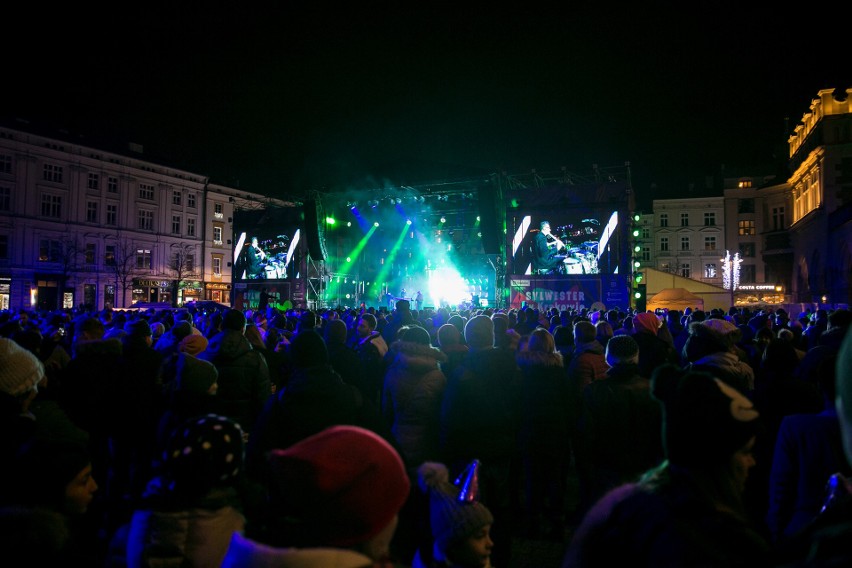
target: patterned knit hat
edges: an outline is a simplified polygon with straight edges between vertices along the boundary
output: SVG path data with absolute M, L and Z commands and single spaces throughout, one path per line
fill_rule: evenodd
M 661 403 L 663 411 L 663 438 L 667 458 L 671 463 L 687 466 L 705 466 L 722 464 L 759 432 L 760 427 L 759 414 L 749 399 L 733 388 L 708 373 L 682 370 L 672 364 L 656 368 L 653 374 L 651 387 L 653 397 Z
M 273 476 L 269 486 L 273 509 L 288 519 L 287 533 L 281 537 L 303 546 L 348 546 L 368 541 L 388 526 L 408 499 L 410 488 L 409 478 L 402 460 L 397 451 L 385 440 L 373 432 L 359 427 L 342 425 L 330 427 L 287 448 L 272 450 L 267 456 Z
M 478 499 L 479 460 L 474 460 L 459 477 L 454 484 L 449 483 L 447 467 L 443 464 L 434 462 L 426 462 L 418 468 L 418 483 L 421 489 L 429 494 L 430 508 L 430 521 L 432 533 L 435 540 L 435 552 L 438 560 L 444 560 L 448 549 L 454 544 L 470 537 L 483 527 L 492 524 L 494 520 L 491 513 Z
M 174 429 L 163 453 L 163 461 L 166 475 L 173 483 L 173 488 L 177 491 L 203 493 L 218 485 L 226 485 L 237 477 L 243 466 L 244 455 L 243 432 L 237 423 L 226 417 L 212 414 L 190 418 Z
M 0 391 L 16 397 L 31 390 L 37 390 L 37 386 L 44 376 L 44 366 L 35 355 L 22 347 L 12 339 L 0 337 Z

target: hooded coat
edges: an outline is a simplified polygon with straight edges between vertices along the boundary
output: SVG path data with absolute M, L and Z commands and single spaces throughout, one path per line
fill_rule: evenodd
M 447 360 L 447 356 L 435 347 L 406 341 L 397 341 L 390 347 L 394 358 L 386 373 L 382 395 L 381 411 L 391 428 L 392 433 L 402 450 L 407 466 L 416 466 L 426 461 L 438 460 L 439 442 L 439 423 L 441 402 L 446 384 L 446 378 L 439 365 Z
M 241 426 L 244 432 L 250 433 L 272 391 L 272 386 L 268 366 L 262 354 L 254 349 L 246 337 L 238 331 L 224 330 L 211 339 L 206 350 L 199 354 L 198 358 L 212 362 L 218 370 L 217 413 L 231 418 Z

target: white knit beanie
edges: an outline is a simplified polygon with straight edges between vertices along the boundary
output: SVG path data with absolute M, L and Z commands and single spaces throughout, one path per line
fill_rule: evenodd
M 0 392 L 4 392 L 12 396 L 16 396 L 35 389 L 44 376 L 44 369 L 43 365 L 34 354 L 22 347 L 12 339 L 0 337 Z

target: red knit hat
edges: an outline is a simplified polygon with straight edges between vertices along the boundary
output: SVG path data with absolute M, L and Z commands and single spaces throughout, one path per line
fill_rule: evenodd
M 273 475 L 271 490 L 276 511 L 294 520 L 299 526 L 293 528 L 317 545 L 346 546 L 364 542 L 378 534 L 393 520 L 408 498 L 410 486 L 409 479 L 403 462 L 396 450 L 385 440 L 371 431 L 353 426 L 332 426 L 284 450 L 273 450 L 267 455 Z

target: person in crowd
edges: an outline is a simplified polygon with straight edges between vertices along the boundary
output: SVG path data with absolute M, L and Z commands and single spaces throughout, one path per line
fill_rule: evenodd
M 480 480 L 483 502 L 498 517 L 507 521 L 494 529 L 495 553 L 495 565 L 508 566 L 511 556 L 511 518 L 517 508 L 516 495 L 520 465 L 517 439 L 520 411 L 520 372 L 512 352 L 495 347 L 494 323 L 487 315 L 478 315 L 471 318 L 465 326 L 464 338 L 471 352 L 448 380 L 441 409 L 441 444 L 443 460 L 454 476 L 475 459 L 480 459 L 489 466 Z
M 443 324 L 438 328 L 437 335 L 437 345 L 448 359 L 441 365 L 442 370 L 446 376 L 450 376 L 454 370 L 466 357 L 469 350 L 468 346 L 464 343 L 463 338 L 456 327 L 450 324 Z
M 392 545 L 400 510 L 409 498 L 411 486 L 404 464 L 399 454 L 386 440 L 369 430 L 350 425 L 338 425 L 325 428 L 286 448 L 273 448 L 267 456 L 270 475 L 268 486 L 268 514 L 234 534 L 222 564 L 223 568 L 247 568 L 271 566 L 388 566 L 394 559 Z
M 553 337 L 546 328 L 537 328 L 530 335 L 525 348 L 517 352 L 516 360 L 522 374 L 519 443 L 522 462 L 524 524 L 530 536 L 561 540 L 564 536 L 567 493 L 567 478 L 571 455 L 568 440 L 570 429 L 568 408 L 570 403 L 569 386 L 561 355 L 556 350 Z
M 127 372 L 122 343 L 120 339 L 104 339 L 104 325 L 97 317 L 83 316 L 75 322 L 72 349 L 72 358 L 61 374 L 61 384 L 58 400 L 72 422 L 89 435 L 88 451 L 91 457 L 94 478 L 101 480 L 102 489 L 95 495 L 92 515 L 105 518 L 110 529 L 117 526 L 124 511 L 125 499 L 122 488 L 111 489 L 109 481 L 115 473 L 111 455 L 111 440 L 123 418 L 127 404 L 133 403 L 120 395 L 120 380 Z
M 363 393 L 370 391 L 365 379 L 365 372 L 357 352 L 347 344 L 348 330 L 345 321 L 341 319 L 335 319 L 327 323 L 324 334 L 324 340 L 329 353 L 329 359 L 333 369 L 340 375 L 344 382 L 357 388 Z
M 122 491 L 125 497 L 124 501 L 129 502 L 141 493 L 150 475 L 150 465 L 154 455 L 157 423 L 162 412 L 162 372 L 164 355 L 152 348 L 152 331 L 146 318 L 139 318 L 125 323 L 126 334 L 122 337 L 122 359 L 124 371 L 121 375 L 112 378 L 117 397 L 115 403 L 123 407 L 117 412 L 110 447 L 110 456 L 113 474 L 109 479 L 109 490 L 113 493 Z
M 272 392 L 271 381 L 268 366 L 262 354 L 256 350 L 245 336 L 247 322 L 245 314 L 240 309 L 228 309 L 223 319 L 223 331 L 211 339 L 206 350 L 199 355 L 200 359 L 209 361 L 215 365 L 218 371 L 217 412 L 236 421 L 247 435 L 251 435 L 254 425 Z
M 650 379 L 640 374 L 639 363 L 641 348 L 633 336 L 614 336 L 607 345 L 606 360 L 609 367 L 605 378 L 591 383 L 584 390 L 576 445 L 577 463 L 581 485 L 577 509 L 580 516 L 608 491 L 625 483 L 634 482 L 646 471 L 660 464 L 664 458 L 661 436 L 662 418 L 660 406 L 651 396 Z
M 824 404 L 822 412 L 789 414 L 781 419 L 776 440 L 768 483 L 769 494 L 766 521 L 772 542 L 780 546 L 787 540 L 802 531 L 818 516 L 825 497 L 825 484 L 831 475 L 839 472 L 848 478 L 852 470 L 844 457 L 840 423 L 835 405 L 836 391 L 836 367 L 837 355 L 824 360 L 819 372 L 819 385 Z
M 639 374 L 649 378 L 654 369 L 666 363 L 679 364 L 679 359 L 672 344 L 668 343 L 658 335 L 665 325 L 656 314 L 649 312 L 643 312 L 635 315 L 633 321 L 634 330 L 633 337 L 639 346 Z
M 596 333 L 596 340 L 605 348 L 609 340 L 614 334 L 612 327 L 606 320 L 602 319 L 595 323 Z
M 828 314 L 825 332 L 821 333 L 815 346 L 807 350 L 797 370 L 797 376 L 816 385 L 819 379 L 816 369 L 820 367 L 823 360 L 836 356 L 852 322 L 852 311 L 845 309 L 837 309 Z
M 842 341 L 835 364 L 836 381 L 835 406 L 840 426 L 844 466 L 824 481 L 826 490 L 822 506 L 816 518 L 776 549 L 773 559 L 776 565 L 783 566 L 821 567 L 828 566 L 844 566 L 852 564 L 852 552 L 848 545 L 852 536 L 852 480 L 846 470 L 852 462 L 852 334 L 847 333 Z
M 397 335 L 400 328 L 409 325 L 414 324 L 415 320 L 412 314 L 409 301 L 403 297 L 395 302 L 396 309 L 392 313 L 391 318 L 386 326 L 381 332 L 384 339 L 388 344 L 392 343 L 398 339 Z
M 754 369 L 741 359 L 734 350 L 734 345 L 739 338 L 740 333 L 737 327 L 726 320 L 715 318 L 710 318 L 689 324 L 689 337 L 684 347 L 684 362 L 690 370 L 708 372 L 721 379 L 747 396 L 752 397 L 755 387 Z
M 244 458 L 243 433 L 239 426 L 229 418 L 213 414 L 205 414 L 190 418 L 177 425 L 169 435 L 156 475 L 152 477 L 128 524 L 114 536 L 110 552 L 111 556 L 122 557 L 127 568 L 160 565 L 174 565 L 219 567 L 230 544 L 232 533 L 245 529 L 244 500 L 242 487 Z
M 390 346 L 391 362 L 387 370 L 382 395 L 381 412 L 398 444 L 407 467 L 412 470 L 424 461 L 433 461 L 439 459 L 439 418 L 442 399 L 446 384 L 446 377 L 440 367 L 447 359 L 441 350 L 431 345 L 428 332 L 420 326 L 412 325 L 402 328 L 401 338 Z
M 99 519 L 89 510 L 99 486 L 93 476 L 90 454 L 85 444 L 66 439 L 52 439 L 44 437 L 33 437 L 24 443 L 10 462 L 6 462 L 6 467 L 11 467 L 8 482 L 0 491 L 0 506 L 22 507 L 26 509 L 48 511 L 58 516 L 62 523 L 60 530 L 68 534 L 62 545 L 63 564 L 78 566 L 101 566 L 105 558 L 105 545 L 99 532 Z
M 386 369 L 385 358 L 388 351 L 388 345 L 383 336 L 377 329 L 378 322 L 375 314 L 365 313 L 359 317 L 356 330 L 357 338 L 355 349 L 360 361 L 364 375 L 364 385 L 361 390 L 363 396 L 378 406 L 381 401 L 380 397 Z
M 477 480 L 481 466 L 480 462 L 474 460 L 454 484 L 449 482 L 449 473 L 446 465 L 438 462 L 426 462 L 417 468 L 417 486 L 429 499 L 428 518 L 430 538 L 423 541 L 417 550 L 411 564 L 412 568 L 491 568 L 490 557 L 494 544 L 490 536 L 490 529 L 494 522 L 493 514 L 479 501 Z
M 629 566 L 765 566 L 770 547 L 748 520 L 742 498 L 749 470 L 754 464 L 752 449 L 759 430 L 759 413 L 741 392 L 708 373 L 682 370 L 673 365 L 665 365 L 652 374 L 651 393 L 662 405 L 665 460 L 661 465 L 648 471 L 640 481 L 619 486 L 608 493 L 590 509 L 571 539 L 562 567 Z
M 376 432 L 394 445 L 395 441 L 389 427 L 381 415 L 379 407 L 363 396 L 356 387 L 346 384 L 331 365 L 327 348 L 320 334 L 314 330 L 305 330 L 295 335 L 289 346 L 292 374 L 286 386 L 267 401 L 247 446 L 247 474 L 259 482 L 267 483 L 269 474 L 265 458 L 266 452 L 276 448 L 286 448 L 328 427 L 343 424 L 355 425 Z
M 182 352 L 177 359 L 175 378 L 164 394 L 163 410 L 159 418 L 156 431 L 157 451 L 161 453 L 174 429 L 191 417 L 215 413 L 217 402 L 215 397 L 218 387 L 218 370 L 211 362 L 199 359 L 187 352 Z

